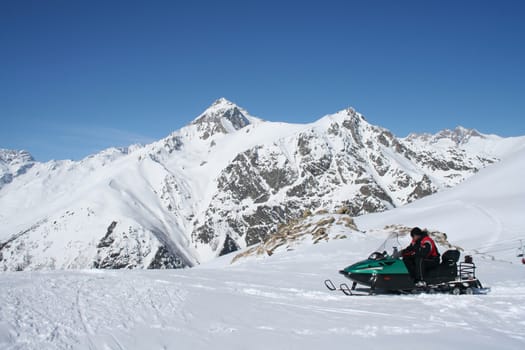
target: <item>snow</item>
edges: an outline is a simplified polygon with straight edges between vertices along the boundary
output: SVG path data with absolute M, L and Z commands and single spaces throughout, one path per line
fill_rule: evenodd
M 485 157 L 491 158 L 495 157 L 500 159 L 511 153 L 518 151 L 524 147 L 524 137 L 515 137 L 503 138 L 499 136 L 483 134 L 474 129 L 467 129 L 461 126 L 457 126 L 454 130 L 443 130 L 434 135 L 428 134 L 410 134 L 404 141 L 420 148 L 434 152 L 438 151 L 445 152 L 451 147 L 456 146 L 469 153 L 476 152 Z
M 318 349 L 323 347 L 369 349 L 405 349 L 417 346 L 428 349 L 523 349 L 525 341 L 525 268 L 514 255 L 513 240 L 524 236 L 525 188 L 521 180 L 525 165 L 525 150 L 520 150 L 501 162 L 487 168 L 457 187 L 392 211 L 357 218 L 358 226 L 367 233 L 350 233 L 348 239 L 296 246 L 293 251 L 281 251 L 267 258 L 243 259 L 231 265 L 232 254 L 191 269 L 176 270 L 11 272 L 2 274 L 0 282 L 0 349 L 257 349 Z M 449 241 L 469 251 L 480 250 L 475 256 L 480 280 L 492 289 L 491 294 L 480 296 L 424 295 L 403 296 L 389 295 L 350 297 L 324 289 L 323 282 L 326 278 L 343 283 L 338 270 L 372 252 L 386 238 L 382 228 L 388 224 L 420 225 L 447 232 Z
M 464 245 L 479 254 L 486 253 L 490 256 L 490 251 L 493 245 L 498 245 L 500 250 L 504 241 L 508 247 L 506 258 L 513 254 L 515 249 L 509 249 L 516 246 L 520 238 L 525 239 L 525 224 L 522 216 L 525 211 L 525 188 L 522 177 L 525 172 L 525 148 L 515 152 L 499 163 L 483 169 L 475 176 L 454 188 L 446 190 L 395 210 L 379 214 L 368 215 L 357 219 L 358 226 L 367 229 L 386 225 L 394 221 L 399 224 L 410 226 L 424 226 L 441 230 L 448 233 L 460 245 Z
M 230 267 L 200 268 L 172 271 L 36 272 L 8 273 L 2 276 L 0 302 L 0 348 L 5 349 L 155 349 L 269 349 L 318 349 L 327 344 L 338 347 L 354 347 L 365 349 L 389 348 L 400 349 L 423 343 L 427 349 L 457 348 L 503 349 L 521 349 L 525 343 L 525 292 L 523 279 L 511 280 L 523 274 L 523 267 L 501 263 L 480 262 L 481 279 L 492 286 L 492 293 L 486 296 L 456 296 L 442 295 L 347 297 L 341 294 L 328 292 L 322 284 L 324 278 L 338 278 L 334 270 L 359 257 L 358 251 L 370 251 L 375 244 L 343 244 L 335 241 L 271 259 Z

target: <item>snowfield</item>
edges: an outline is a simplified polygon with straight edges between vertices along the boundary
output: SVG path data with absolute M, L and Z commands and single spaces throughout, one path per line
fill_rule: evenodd
M 411 344 L 424 344 L 425 349 L 522 349 L 525 344 L 525 285 L 522 266 L 498 262 L 492 265 L 484 261 L 480 265 L 480 277 L 494 289 L 488 296 L 461 296 L 441 295 L 348 297 L 325 290 L 322 282 L 325 277 L 339 278 L 333 270 L 362 255 L 347 253 L 357 247 L 349 241 L 342 246 L 337 242 L 332 242 L 275 259 L 228 268 L 198 268 L 181 271 L 110 271 L 9 273 L 2 277 L 0 344 L 1 349 L 286 349 L 319 349 L 325 346 L 402 349 Z
M 521 179 L 525 171 L 525 151 L 520 150 L 454 188 L 398 209 L 357 219 L 358 227 L 367 229 L 365 234 L 354 232 L 346 239 L 303 245 L 291 251 L 281 251 L 271 256 L 243 259 L 231 265 L 232 254 L 191 269 L 175 270 L 10 272 L 0 276 L 0 349 L 319 349 L 324 347 L 370 349 L 405 349 L 415 347 L 430 349 L 524 349 L 525 342 L 525 267 L 514 254 L 520 240 L 525 234 L 525 187 Z M 403 296 L 389 295 L 347 297 L 338 292 L 328 292 L 322 282 L 327 278 L 343 283 L 337 271 L 351 263 L 364 258 L 378 247 L 385 238 L 381 230 L 386 224 L 416 224 L 447 232 L 449 241 L 474 254 L 480 280 L 493 289 L 489 295 L 480 296 L 424 295 Z

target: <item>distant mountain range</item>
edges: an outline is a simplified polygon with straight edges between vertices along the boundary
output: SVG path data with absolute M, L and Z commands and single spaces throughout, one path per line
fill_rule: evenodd
M 26 151 L 0 150 L 0 270 L 91 268 L 175 268 L 192 266 L 261 241 L 276 231 L 279 225 L 299 217 L 306 211 L 326 210 L 356 216 L 398 207 L 459 183 L 475 174 L 478 170 L 502 159 L 525 145 L 525 137 L 503 138 L 459 127 L 434 134 L 414 134 L 399 139 L 386 129 L 369 124 L 362 115 L 352 109 L 346 109 L 309 124 L 292 124 L 269 122 L 252 116 L 244 109 L 225 99 L 219 99 L 187 126 L 152 144 L 108 149 L 79 161 L 62 161 L 38 162 Z

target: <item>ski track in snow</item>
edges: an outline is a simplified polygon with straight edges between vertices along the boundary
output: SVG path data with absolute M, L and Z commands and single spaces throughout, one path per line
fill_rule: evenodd
M 295 261 L 284 262 L 277 267 L 274 263 L 259 262 L 251 267 L 209 268 L 175 271 L 140 271 L 7 273 L 1 279 L 0 312 L 0 348 L 5 349 L 203 349 L 207 348 L 228 349 L 283 349 L 294 348 L 317 349 L 324 344 L 355 345 L 361 348 L 377 348 L 378 344 L 392 348 L 407 342 L 427 342 L 424 348 L 461 347 L 520 349 L 525 345 L 525 281 L 506 279 L 513 274 L 524 274 L 521 266 L 496 262 L 483 278 L 494 281 L 492 293 L 486 296 L 425 295 L 411 296 L 380 295 L 376 296 L 350 297 L 325 290 L 322 281 L 325 276 L 320 273 L 306 279 L 290 271 L 306 271 L 304 256 L 297 254 Z M 489 266 L 489 262 L 481 262 L 480 270 Z M 321 264 L 321 270 L 328 268 Z
M 472 208 L 478 211 L 488 218 L 488 219 L 494 223 L 493 228 L 494 226 L 493 236 L 492 234 L 490 241 L 486 243 L 488 246 L 492 246 L 501 240 L 501 238 L 503 231 L 503 224 L 501 220 L 497 216 L 493 214 L 487 209 L 479 205 L 473 204 L 472 203 L 468 204 L 463 202 L 466 208 Z

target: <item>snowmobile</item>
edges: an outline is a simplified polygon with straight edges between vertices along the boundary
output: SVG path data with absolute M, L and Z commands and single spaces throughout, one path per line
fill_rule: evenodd
M 374 295 L 379 291 L 383 293 L 411 294 L 424 293 L 448 293 L 456 295 L 465 294 L 487 294 L 491 288 L 484 288 L 476 276 L 476 266 L 471 256 L 465 256 L 465 260 L 458 264 L 461 251 L 453 249 L 445 251 L 442 255 L 441 265 L 427 271 L 425 275 L 426 287 L 417 287 L 414 280 L 401 257 L 401 252 L 396 248 L 400 245 L 398 234 L 392 234 L 378 250 L 374 252 L 365 260 L 355 263 L 338 272 L 353 282 L 351 288 L 344 282 L 338 287 L 330 280 L 325 280 L 325 286 L 331 291 L 339 290 L 348 295 Z M 392 241 L 397 242 L 392 248 L 392 253 L 388 254 L 385 249 Z M 356 290 L 358 284 L 369 288 Z

